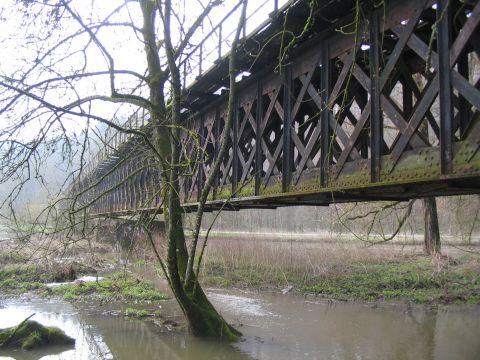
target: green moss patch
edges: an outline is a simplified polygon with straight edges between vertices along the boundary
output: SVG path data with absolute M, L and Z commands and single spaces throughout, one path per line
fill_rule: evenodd
M 155 314 L 153 314 L 147 310 L 145 309 L 139 309 L 128 307 L 125 312 L 125 316 L 130 317 L 140 318 L 144 318 L 150 316 L 155 316 Z
M 133 277 L 131 274 L 122 272 L 108 275 L 104 279 L 92 282 L 66 284 L 54 289 L 54 293 L 61 295 L 65 300 L 76 300 L 88 297 L 101 300 L 118 301 L 149 302 L 169 299 L 167 295 L 157 290 L 150 284 Z
M 74 345 L 76 340 L 68 336 L 60 329 L 56 327 L 47 327 L 42 325 L 35 321 L 29 320 L 23 322 L 18 326 L 0 330 L 0 348 L 21 348 L 25 350 L 28 350 L 50 345 Z

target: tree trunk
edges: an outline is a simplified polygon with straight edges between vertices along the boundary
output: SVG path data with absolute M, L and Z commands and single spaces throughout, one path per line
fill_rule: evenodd
M 424 249 L 425 253 L 429 255 L 433 255 L 437 253 L 440 253 L 441 247 L 440 235 L 438 219 L 436 201 L 435 197 L 427 197 L 422 199 L 424 210 L 425 231 L 424 234 Z
M 238 340 L 241 334 L 225 322 L 222 316 L 214 308 L 197 282 L 197 274 L 192 270 L 195 259 L 195 248 L 187 249 L 182 218 L 183 211 L 180 202 L 180 188 L 179 184 L 180 170 L 180 142 L 182 91 L 181 77 L 178 65 L 178 49 L 172 44 L 170 20 L 174 13 L 171 0 L 166 0 L 158 3 L 152 0 L 141 0 L 140 3 L 144 21 L 143 33 L 149 73 L 148 84 L 150 88 L 151 120 L 155 127 L 155 142 L 159 156 L 159 169 L 161 173 L 162 187 L 162 206 L 166 225 L 167 253 L 165 273 L 172 291 L 186 318 L 192 333 L 197 336 L 231 341 Z M 168 69 L 162 69 L 155 26 L 156 22 L 157 7 L 163 7 L 162 16 L 164 39 L 163 44 L 167 61 Z M 230 78 L 235 77 L 235 67 L 233 66 L 239 34 L 244 23 L 240 20 L 230 56 Z M 169 105 L 168 110 L 165 103 L 165 85 L 168 79 L 171 86 Z M 234 99 L 234 86 L 230 87 L 229 99 Z M 241 19 L 245 19 L 246 1 L 243 6 Z M 209 6 L 213 6 L 215 2 L 211 2 Z M 205 9 L 205 17 L 209 10 Z
M 169 226 L 167 266 L 169 271 L 172 290 L 187 320 L 191 333 L 197 337 L 211 338 L 229 341 L 236 341 L 241 337 L 241 333 L 227 323 L 210 302 L 199 283 L 193 288 L 186 286 L 184 277 L 186 265 L 188 258 L 188 253 L 186 249 L 181 215 L 182 211 L 178 197 L 178 192 L 171 190 L 169 214 Z M 178 182 L 174 181 L 172 185 L 175 189 Z
M 173 46 L 171 37 L 170 20 L 172 13 L 172 0 L 165 0 L 163 15 L 165 52 L 170 73 L 171 93 L 171 106 L 166 117 L 170 126 L 164 127 L 163 131 L 169 134 L 170 152 L 166 146 L 163 159 L 166 159 L 163 170 L 168 177 L 167 182 L 163 184 L 168 198 L 164 205 L 164 214 L 167 224 L 167 267 L 170 279 L 170 285 L 175 296 L 187 319 L 191 331 L 195 336 L 234 341 L 242 335 L 227 323 L 215 309 L 208 299 L 197 281 L 197 274 L 193 270 L 195 258 L 196 237 L 189 252 L 186 246 L 182 216 L 182 210 L 179 197 L 180 191 L 179 181 L 180 139 L 182 93 L 180 72 L 175 55 L 177 50 Z M 240 20 L 232 47 L 229 64 L 230 84 L 234 84 L 230 87 L 229 101 L 229 113 L 234 98 L 235 57 L 239 35 L 244 22 Z M 212 178 L 208 178 L 205 193 L 210 192 Z M 241 19 L 245 19 L 246 5 L 246 0 L 243 5 Z M 219 171 L 219 166 L 213 168 L 212 177 Z M 200 204 L 198 215 L 201 220 L 202 212 L 202 204 Z M 227 144 L 222 144 L 222 149 Z
M 193 334 L 199 337 L 203 337 L 219 339 L 229 341 L 236 341 L 243 335 L 237 330 L 227 323 L 210 302 L 199 284 L 197 284 L 194 294 L 190 294 L 189 299 L 190 297 L 192 303 L 188 312 L 187 313 L 187 318 L 190 330 Z

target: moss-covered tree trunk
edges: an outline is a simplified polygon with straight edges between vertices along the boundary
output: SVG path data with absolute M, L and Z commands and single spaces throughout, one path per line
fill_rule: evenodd
M 191 331 L 195 336 L 221 339 L 232 341 L 236 340 L 242 335 L 227 323 L 210 302 L 198 282 L 195 273 L 190 274 L 194 281 L 188 283 L 185 281 L 188 262 L 195 260 L 187 249 L 182 220 L 182 208 L 180 202 L 180 188 L 179 183 L 180 169 L 179 165 L 180 151 L 179 141 L 180 135 L 181 84 L 179 70 L 176 64 L 179 49 L 172 45 L 170 30 L 171 0 L 161 3 L 151 0 L 140 0 L 141 7 L 144 20 L 143 33 L 148 66 L 151 109 L 150 108 L 151 122 L 154 127 L 155 144 L 158 151 L 159 169 L 161 173 L 163 208 L 166 226 L 167 249 L 166 272 L 171 289 L 187 320 Z M 159 51 L 155 28 L 157 11 L 161 14 L 164 28 L 164 39 L 162 43 L 167 58 L 168 68 L 162 69 L 159 55 Z M 165 102 L 165 86 L 168 80 L 171 86 L 171 99 L 167 106 Z M 158 6 L 162 6 L 160 13 Z M 190 285 L 195 282 L 195 286 Z
M 168 243 L 167 252 L 167 267 L 170 279 L 170 284 L 175 297 L 187 319 L 190 330 L 195 336 L 222 339 L 229 341 L 235 341 L 242 335 L 227 323 L 210 302 L 199 284 L 194 288 L 186 285 L 185 280 L 186 267 L 188 260 L 188 253 L 186 245 L 182 220 L 182 211 L 178 195 L 179 193 L 178 168 L 174 167 L 170 172 L 170 190 L 168 196 L 168 209 L 165 209 L 167 227 L 167 239 Z M 173 155 L 178 156 L 177 151 L 173 151 Z M 179 145 L 173 144 L 171 148 L 175 148 Z

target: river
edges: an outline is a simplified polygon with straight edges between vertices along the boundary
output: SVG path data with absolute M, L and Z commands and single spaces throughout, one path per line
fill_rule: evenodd
M 209 289 L 208 294 L 212 301 L 227 319 L 238 326 L 245 336 L 241 342 L 231 345 L 199 340 L 183 333 L 173 332 L 161 332 L 152 322 L 112 315 L 112 309 L 105 306 L 82 304 L 74 306 L 62 300 L 29 298 L 9 299 L 0 302 L 0 328 L 14 325 L 35 312 L 33 319 L 45 324 L 57 326 L 76 339 L 75 349 L 55 348 L 45 352 L 0 352 L 0 359 L 143 359 L 167 359 L 178 360 L 193 359 L 368 359 L 480 359 L 480 306 L 454 306 L 431 308 L 403 305 L 347 303 L 334 303 L 314 298 L 290 295 Z M 167 312 L 176 311 L 172 301 L 168 301 L 161 307 Z

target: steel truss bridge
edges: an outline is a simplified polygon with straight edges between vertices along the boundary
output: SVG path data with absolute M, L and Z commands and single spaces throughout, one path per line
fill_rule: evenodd
M 241 69 L 250 73 L 239 82 L 230 144 L 206 207 L 211 210 L 220 208 L 229 200 L 227 209 L 297 205 L 326 205 L 332 202 L 383 200 L 398 200 L 427 196 L 480 193 L 480 3 L 476 0 L 386 0 L 376 7 L 374 3 L 364 2 L 359 13 L 355 8 L 355 1 L 317 0 L 318 5 L 314 24 L 289 53 L 280 67 L 278 57 L 283 27 L 297 35 L 302 32 L 308 13 L 307 1 L 296 1 L 279 8 L 275 0 L 275 9 L 264 24 L 243 38 L 243 51 L 239 53 Z M 100 153 L 87 171 L 74 185 L 74 192 L 84 192 L 80 197 L 83 202 L 95 200 L 91 213 L 106 214 L 155 209 L 159 204 L 159 177 L 137 136 L 119 134 L 111 138 L 106 150 Z M 181 184 L 181 200 L 186 211 L 196 209 L 200 191 L 218 154 L 226 116 L 228 91 L 213 93 L 228 83 L 228 59 L 219 52 L 218 61 L 186 88 L 185 114 L 181 153 L 184 169 Z M 149 131 L 147 118 L 137 113 L 129 120 L 131 125 Z M 198 153 L 201 161 L 186 161 Z

